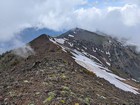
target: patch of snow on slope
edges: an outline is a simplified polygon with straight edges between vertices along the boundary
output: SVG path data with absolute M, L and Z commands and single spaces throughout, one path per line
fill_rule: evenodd
M 75 37 L 73 35 L 70 34 L 67 36 L 71 37 Z
M 68 42 L 68 44 L 71 46 L 69 47 L 73 47 L 73 43 Z
M 103 58 L 103 59 L 109 67 L 110 66 L 112 65 L 105 59 L 107 58 Z
M 107 70 L 103 69 L 101 69 L 100 65 L 99 65 L 92 60 L 87 57 L 83 54 L 78 51 L 75 50 L 73 54 L 75 57 L 73 57 L 78 64 L 82 66 L 88 70 L 89 70 L 95 73 L 98 77 L 103 78 L 108 81 L 112 84 L 116 86 L 118 88 L 122 89 L 122 90 L 131 92 L 135 94 L 140 94 L 135 90 L 139 90 L 138 89 L 131 86 L 127 84 L 122 82 L 121 80 L 126 80 L 114 74 L 107 72 Z
M 93 47 L 93 52 L 97 52 L 96 51 Z
M 108 62 L 105 63 L 109 66 L 110 66 L 112 65 Z
M 64 52 L 67 52 L 65 48 L 62 46 L 60 46 Z
M 63 46 L 58 44 L 59 43 L 57 38 L 55 38 L 51 39 L 53 38 L 48 39 L 55 44 L 60 46 L 64 52 L 67 52 Z M 60 42 L 60 44 L 61 44 L 61 43 Z
M 55 40 L 55 39 L 50 38 L 49 40 L 55 44 L 57 44 Z
M 59 38 L 55 38 L 56 42 L 58 42 L 60 44 L 64 44 L 66 40 L 66 39 L 61 38 L 57 39 Z
M 85 56 L 88 56 L 90 58 L 96 59 L 99 63 L 97 65 L 100 65 L 100 68 L 102 65 L 101 65 L 103 63 L 98 58 L 92 55 L 89 54 L 90 54 L 84 51 L 82 52 Z M 107 71 L 111 71 L 105 68 L 103 68 L 106 69 Z M 99 64 L 100 63 L 100 64 Z
M 137 80 L 132 78 L 131 80 L 132 80 L 139 83 L 139 81 L 137 81 Z
M 105 55 L 109 55 L 110 57 L 110 52 L 109 51 L 105 53 L 107 54 Z
M 112 65 L 110 63 L 106 61 L 106 63 L 109 67 L 110 66 Z
M 88 49 L 84 46 L 82 47 L 86 50 Z

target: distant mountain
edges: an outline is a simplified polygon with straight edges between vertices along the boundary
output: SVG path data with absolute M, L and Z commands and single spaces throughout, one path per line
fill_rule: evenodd
M 139 55 L 121 43 L 109 36 L 101 35 L 79 28 L 75 28 L 59 36 L 55 37 L 50 36 L 43 34 L 31 41 L 27 45 L 17 49 L 14 49 L 0 56 L 0 105 L 63 105 L 140 105 L 140 101 L 139 99 L 140 95 L 139 68 Z
M 32 27 L 33 28 L 26 28 L 18 34 L 21 36 L 22 41 L 27 43 L 28 42 L 42 34 L 47 34 L 51 36 L 56 36 L 61 34 L 65 32 L 66 31 L 56 31 L 45 28 L 42 28 L 40 29 Z

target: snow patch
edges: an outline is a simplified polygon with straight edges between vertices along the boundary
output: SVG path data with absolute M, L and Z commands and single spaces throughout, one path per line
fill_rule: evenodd
M 88 49 L 84 46 L 82 47 L 86 50 Z
M 68 44 L 71 46 L 69 47 L 73 47 L 73 43 L 68 42 Z
M 110 63 L 106 61 L 106 63 L 109 67 L 110 66 L 112 65 Z
M 105 53 L 103 52 L 105 51 L 101 50 L 102 53 Z
M 71 37 L 75 37 L 73 35 L 70 34 L 67 36 Z
M 55 40 L 55 37 L 54 39 L 50 38 L 49 40 L 55 44 L 57 44 Z
M 93 52 L 97 52 L 96 51 L 93 47 Z
M 110 52 L 109 51 L 105 53 L 107 54 L 105 55 L 109 55 L 110 57 Z
M 62 49 L 62 51 L 67 52 L 65 48 L 66 47 L 60 46 Z
M 109 40 L 109 44 L 110 43 L 113 41 Z
M 61 38 L 57 39 L 59 38 L 55 38 L 55 41 L 59 43 L 60 44 L 64 44 L 66 40 L 66 39 Z
M 116 87 L 125 91 L 131 92 L 135 94 L 140 94 L 135 90 L 139 90 L 138 89 L 127 84 L 121 81 L 122 80 L 126 80 L 114 74 L 107 71 L 105 67 L 105 69 L 101 69 L 104 67 L 102 67 L 92 60 L 87 57 L 83 54 L 76 50 L 73 51 L 76 53 L 71 53 L 76 57 L 73 57 L 78 64 L 82 66 L 88 70 L 89 70 L 95 73 L 98 77 L 103 78 L 108 81 L 112 84 L 116 86 Z
M 59 46 L 62 48 L 62 51 L 64 51 L 64 52 L 68 52 L 65 50 L 65 47 L 63 47 L 62 45 L 59 45 L 59 44 L 64 44 L 62 43 L 64 41 L 65 42 L 66 39 L 57 39 L 57 38 L 54 38 L 53 39 L 51 38 L 49 40 L 55 44 Z M 58 43 L 59 43 L 59 44 Z
M 97 60 L 100 64 L 97 65 L 99 65 L 103 63 L 96 57 L 92 55 L 86 53 L 87 55 L 88 56 L 92 58 Z
M 103 58 L 103 59 L 109 67 L 110 66 L 112 65 L 105 59 L 107 58 Z
M 139 82 L 140 81 L 136 81 L 138 80 L 132 78 L 131 80 L 135 82 Z

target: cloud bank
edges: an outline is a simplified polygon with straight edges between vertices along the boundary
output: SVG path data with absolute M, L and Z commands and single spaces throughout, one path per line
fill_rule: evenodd
M 30 27 L 46 28 L 58 31 L 72 29 L 70 28 L 78 27 L 90 30 L 90 31 L 94 31 L 99 30 L 110 35 L 121 37 L 124 37 L 131 40 L 130 42 L 140 46 L 140 41 L 139 43 L 140 35 L 140 20 L 139 22 L 140 16 L 140 4 L 139 0 L 126 0 L 120 1 L 123 5 L 118 6 L 114 6 L 114 4 L 107 6 L 103 8 L 99 7 L 97 7 L 87 0 L 55 0 L 55 2 L 52 0 L 27 0 L 29 1 L 21 0 L 10 0 L 12 1 L 6 0 L 1 0 L 0 3 L 0 52 L 4 52 L 4 48 L 2 46 L 10 40 L 12 44 L 15 48 L 16 46 L 15 44 L 18 39 L 19 42 L 18 33 L 25 28 Z

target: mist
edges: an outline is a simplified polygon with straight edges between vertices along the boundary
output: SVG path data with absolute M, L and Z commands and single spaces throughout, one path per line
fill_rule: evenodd
M 35 54 L 34 50 L 29 46 L 31 45 L 25 45 L 21 47 L 16 49 L 12 50 L 12 53 L 23 58 L 27 58 L 28 56 L 33 55 Z

